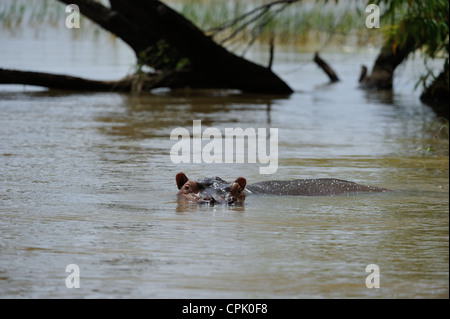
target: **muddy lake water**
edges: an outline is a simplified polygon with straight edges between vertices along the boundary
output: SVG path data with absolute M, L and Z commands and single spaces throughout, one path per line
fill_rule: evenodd
M 378 51 L 366 49 L 323 53 L 323 58 L 335 68 L 342 81 L 332 85 L 312 61 L 313 53 L 302 53 L 292 49 L 276 51 L 274 69 L 296 92 L 288 97 L 265 96 L 218 90 L 161 90 L 139 95 L 112 93 L 81 93 L 53 91 L 27 86 L 0 86 L 0 298 L 449 298 L 449 186 L 448 137 L 437 133 L 439 126 L 431 109 L 420 102 L 413 85 L 423 68 L 420 56 L 398 69 L 394 93 L 360 91 L 357 87 L 360 64 L 372 65 Z M 126 46 L 101 35 L 72 38 L 67 30 L 34 32 L 12 35 L 3 31 L 0 35 L 0 67 L 60 73 L 99 79 L 118 79 L 133 69 L 134 57 Z M 179 171 L 194 179 L 217 175 L 229 181 L 242 176 L 250 183 L 264 180 L 331 177 L 392 189 L 389 193 L 326 197 L 248 196 L 243 207 L 192 205 L 177 201 L 175 176 Z M 192 132 L 193 120 L 202 120 L 202 128 L 278 128 L 278 168 L 275 174 L 259 174 L 263 163 L 172 163 L 170 151 L 175 142 L 169 138 L 173 128 L 182 127 Z M 78 265 L 80 288 L 66 287 L 66 266 Z M 368 288 L 366 266 L 378 265 L 380 287 Z M 249 57 L 264 65 L 268 58 L 264 50 Z M 433 149 L 425 159 L 425 149 Z

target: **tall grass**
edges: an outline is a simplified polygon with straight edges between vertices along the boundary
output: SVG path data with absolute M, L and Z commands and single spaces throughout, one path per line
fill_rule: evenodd
M 31 28 L 35 29 L 48 26 L 55 28 L 60 28 L 65 27 L 65 20 L 68 14 L 65 10 L 66 4 L 60 2 L 55 0 L 0 0 L 0 26 L 4 32 L 5 31 L 15 34 L 24 28 Z M 80 21 L 84 26 L 84 30 L 92 30 L 96 33 L 100 27 L 81 15 L 80 17 Z
M 285 10 L 271 19 L 268 18 L 266 27 L 255 40 L 261 43 L 267 43 L 272 39 L 278 44 L 302 46 L 306 49 L 317 50 L 325 45 L 342 44 L 354 46 L 371 44 L 379 44 L 382 33 L 365 28 L 365 1 L 336 1 L 305 0 L 291 5 Z M 25 26 L 38 27 L 46 25 L 57 27 L 64 26 L 65 16 L 65 5 L 55 0 L 0 0 L 0 24 L 3 29 L 13 31 Z M 259 5 L 269 2 L 268 0 L 168 0 L 164 2 L 192 21 L 203 30 L 209 30 L 241 15 Z M 223 45 L 230 47 L 238 47 L 248 42 L 255 31 L 248 28 L 241 31 L 234 41 Z M 234 30 L 226 30 L 213 35 L 215 40 L 219 42 L 228 36 Z M 89 28 L 98 31 L 98 27 L 86 19 L 82 19 L 84 31 Z M 105 0 L 100 0 L 104 3 L 109 3 Z
M 341 1 L 337 3 L 333 1 L 305 0 L 291 5 L 268 22 L 262 33 L 258 35 L 258 42 L 267 43 L 272 39 L 278 44 L 308 46 L 317 49 L 326 45 L 344 45 L 358 46 L 371 44 L 380 45 L 383 33 L 378 30 L 370 30 L 366 28 L 365 23 L 366 16 L 365 11 L 365 1 Z M 255 0 L 242 1 L 238 0 L 169 0 L 168 4 L 192 21 L 204 31 L 221 25 L 230 20 L 236 18 L 255 7 L 271 1 Z M 243 43 L 248 42 L 253 30 L 245 29 L 240 32 L 240 36 L 237 41 Z M 228 30 L 221 34 L 215 34 L 214 38 L 218 41 L 228 36 L 233 30 Z
M 52 26 L 57 26 L 62 19 L 63 23 L 65 20 L 60 18 L 65 11 L 65 6 L 60 2 L 49 0 L 34 1 L 14 0 L 0 0 L 0 23 L 4 29 L 12 29 L 22 27 L 24 23 L 31 26 L 36 26 L 44 24 L 48 24 Z

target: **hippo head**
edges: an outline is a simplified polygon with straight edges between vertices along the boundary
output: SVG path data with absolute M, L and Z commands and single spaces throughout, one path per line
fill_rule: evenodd
M 227 182 L 220 178 L 219 177 L 207 178 L 197 181 L 189 180 L 184 173 L 178 173 L 176 176 L 176 181 L 179 191 L 177 194 L 179 198 L 184 199 L 191 202 L 195 202 L 201 204 L 209 204 L 211 205 L 224 203 L 230 205 L 238 204 L 243 204 L 245 199 L 244 190 L 246 186 L 246 179 L 241 177 L 233 182 Z

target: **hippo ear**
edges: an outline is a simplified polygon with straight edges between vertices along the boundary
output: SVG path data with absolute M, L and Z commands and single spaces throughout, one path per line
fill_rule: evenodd
M 244 190 L 246 186 L 246 182 L 247 183 L 245 178 L 241 177 L 239 178 L 234 182 L 238 183 L 242 190 Z
M 188 181 L 188 179 L 184 173 L 181 172 L 176 175 L 176 181 L 178 189 L 181 189 L 184 184 Z

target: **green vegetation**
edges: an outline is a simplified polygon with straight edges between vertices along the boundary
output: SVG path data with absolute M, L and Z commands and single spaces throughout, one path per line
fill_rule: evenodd
M 385 16 L 393 22 L 386 28 L 386 37 L 390 37 L 394 39 L 393 51 L 397 47 L 412 39 L 424 58 L 424 63 L 427 68 L 427 73 L 423 74 L 417 82 L 416 87 L 421 84 L 426 91 L 431 82 L 434 82 L 438 77 L 428 66 L 428 59 L 443 58 L 443 66 L 441 72 L 441 77 L 444 81 L 444 85 L 448 88 L 449 82 L 449 2 L 445 0 L 419 1 L 395 0 L 379 0 L 373 2 L 379 5 L 383 5 L 386 7 Z
M 61 9 L 64 13 L 64 7 L 62 4 L 55 1 L 48 0 L 36 1 L 29 1 L 17 0 L 13 1 L 9 0 L 0 1 L 0 21 L 3 28 L 8 29 L 12 29 L 20 27 L 24 23 L 32 26 L 36 26 L 44 24 L 48 24 L 56 27 L 60 21 L 61 23 Z
M 423 48 L 423 53 L 429 57 L 434 58 L 445 53 L 448 57 L 449 43 L 449 2 L 445 0 L 419 1 L 395 0 L 379 0 L 374 3 L 386 6 L 385 16 L 390 18 L 392 22 L 389 27 L 387 36 L 395 37 L 399 46 L 406 41 L 408 36 L 412 37 L 416 43 L 416 46 Z

